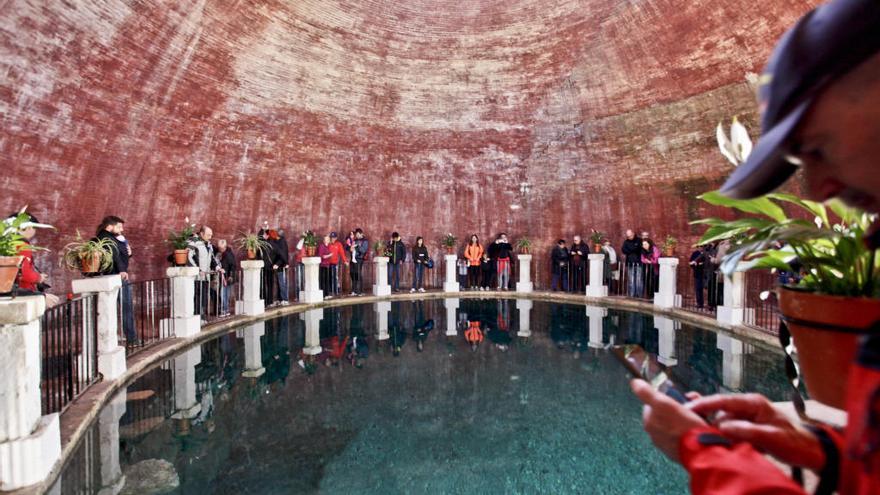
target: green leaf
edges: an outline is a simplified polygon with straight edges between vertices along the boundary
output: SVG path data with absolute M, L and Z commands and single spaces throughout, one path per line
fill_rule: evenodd
M 783 209 L 766 196 L 745 200 L 734 199 L 723 195 L 717 191 L 711 191 L 698 197 L 710 204 L 718 206 L 730 207 L 746 213 L 760 214 L 777 221 L 781 222 L 788 219 Z

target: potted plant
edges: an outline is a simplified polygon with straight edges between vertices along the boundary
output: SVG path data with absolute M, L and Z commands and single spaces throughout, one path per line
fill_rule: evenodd
M 664 256 L 669 257 L 675 257 L 675 249 L 678 242 L 676 238 L 672 236 L 667 236 L 664 241 L 662 246 L 664 254 Z
M 520 254 L 530 254 L 531 242 L 527 237 L 522 237 L 517 240 L 516 246 L 518 249 Z
M 448 233 L 441 238 L 441 244 L 445 249 L 447 254 L 454 254 L 457 241 L 457 239 L 452 233 Z
M 308 230 L 302 234 L 303 243 L 306 253 L 306 257 L 315 257 L 317 247 L 319 240 L 316 234 L 310 230 Z
M 599 231 L 593 228 L 590 237 L 591 241 L 593 245 L 593 249 L 595 253 L 601 253 L 602 247 L 602 243 L 606 235 L 604 232 Z
M 375 252 L 375 257 L 380 257 L 385 256 L 385 242 L 381 240 L 377 240 L 373 242 L 373 248 Z
M 69 270 L 86 274 L 95 274 L 111 268 L 113 264 L 113 256 L 114 240 L 107 238 L 84 240 L 77 229 L 75 238 L 62 249 L 61 265 Z
M 7 293 L 11 292 L 24 258 L 19 253 L 22 249 L 41 250 L 46 249 L 28 245 L 21 232 L 29 227 L 40 228 L 53 228 L 52 226 L 33 222 L 30 215 L 26 212 L 27 206 L 25 206 L 15 216 L 2 220 L 0 232 L 0 293 Z
M 709 226 L 698 244 L 729 240 L 731 245 L 719 268 L 729 277 L 734 271 L 761 268 L 794 273 L 793 262 L 801 266 L 799 273 L 789 278 L 794 281 L 777 288 L 780 310 L 798 351 L 797 356 L 807 389 L 812 398 L 834 407 L 843 408 L 845 385 L 856 351 L 858 337 L 880 320 L 880 258 L 875 250 L 866 248 L 862 240 L 874 217 L 834 201 L 823 204 L 805 200 L 793 195 L 777 193 L 748 200 L 730 199 L 717 192 L 709 192 L 700 197 L 710 204 L 734 209 L 746 215 L 734 220 L 707 218 L 693 223 Z M 735 144 L 749 136 L 741 130 L 733 133 L 725 154 L 734 164 L 747 159 L 751 144 Z M 792 208 L 801 216 L 789 216 L 782 205 Z M 719 131 L 719 145 L 725 150 L 723 132 Z
M 173 246 L 174 251 L 173 253 L 175 265 L 181 266 L 186 264 L 188 260 L 188 244 L 190 240 L 195 234 L 195 226 L 190 224 L 180 231 L 171 231 L 166 241 Z
M 240 251 L 246 251 L 246 256 L 248 260 L 252 260 L 256 259 L 258 253 L 262 257 L 262 254 L 271 250 L 271 247 L 268 242 L 263 239 L 258 235 L 254 233 L 240 233 L 240 235 L 233 241 Z

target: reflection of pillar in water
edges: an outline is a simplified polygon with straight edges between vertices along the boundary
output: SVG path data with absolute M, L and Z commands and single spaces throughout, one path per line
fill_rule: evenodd
M 173 378 L 175 406 L 175 412 L 171 417 L 175 419 L 190 419 L 196 417 L 201 409 L 200 403 L 196 399 L 195 366 L 201 362 L 201 346 L 196 346 L 179 355 L 173 359 L 173 363 L 174 373 Z
M 377 319 L 377 330 L 378 332 L 377 339 L 381 341 L 389 339 L 388 320 L 388 316 L 391 309 L 391 301 L 383 301 L 375 303 L 375 308 Z
M 244 369 L 242 376 L 248 378 L 257 378 L 265 373 L 265 369 L 262 364 L 261 336 L 265 335 L 265 322 L 259 322 L 246 326 L 240 333 L 241 337 L 244 341 Z
M 516 305 L 519 315 L 519 329 L 516 336 L 526 338 L 530 337 L 532 333 L 530 327 L 530 313 L 533 306 L 533 301 L 526 299 L 517 299 Z
M 119 422 L 126 410 L 126 392 L 124 389 L 116 395 L 112 401 L 103 408 L 98 418 L 100 461 L 100 483 L 102 488 L 98 491 L 98 495 L 110 495 L 119 493 L 125 483 L 120 464 Z
M 596 306 L 586 306 L 586 315 L 588 319 L 588 336 L 589 334 L 588 346 L 592 348 L 600 348 L 604 347 L 603 328 L 604 319 L 607 315 L 607 308 Z
M 680 329 L 680 322 L 669 318 L 654 315 L 654 325 L 658 332 L 658 360 L 660 363 L 670 367 L 677 365 L 676 338 L 676 331 Z
M 751 345 L 745 344 L 741 341 L 735 338 L 719 333 L 717 336 L 717 348 L 723 352 L 722 361 L 722 382 L 725 387 L 731 390 L 736 391 L 742 389 L 742 379 L 744 363 L 744 355 L 751 352 Z
M 460 298 L 448 298 L 444 300 L 444 305 L 446 309 L 446 336 L 457 336 L 457 310 L 460 304 Z
M 305 336 L 305 347 L 303 350 L 306 355 L 316 355 L 322 353 L 322 348 L 320 344 L 320 322 L 323 318 L 323 309 L 315 309 L 306 311 L 303 315 L 306 329 Z

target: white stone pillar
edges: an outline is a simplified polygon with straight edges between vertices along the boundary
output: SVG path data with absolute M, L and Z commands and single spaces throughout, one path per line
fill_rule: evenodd
M 586 288 L 586 296 L 591 297 L 606 297 L 608 294 L 608 287 L 604 283 L 604 264 L 605 254 L 601 253 L 592 253 L 588 255 L 589 269 L 589 282 Z
M 391 301 L 380 301 L 375 304 L 375 308 L 377 316 L 377 339 L 381 341 L 390 339 L 389 330 L 388 317 L 391 310 Z
M 516 306 L 519 316 L 519 328 L 517 334 L 517 336 L 524 338 L 529 338 L 532 334 L 530 327 L 530 313 L 533 307 L 533 301 L 526 299 L 517 299 Z
M 262 365 L 261 337 L 265 334 L 265 322 L 261 321 L 250 325 L 243 329 L 240 334 L 244 341 L 244 369 L 241 376 L 248 378 L 257 378 L 264 374 L 266 370 Z
M 654 304 L 659 307 L 666 308 L 681 307 L 681 295 L 677 294 L 677 267 L 680 259 L 672 257 L 659 258 L 659 285 L 658 290 L 654 295 Z
M 306 257 L 302 259 L 304 267 L 304 282 L 303 301 L 307 304 L 323 302 L 323 292 L 320 287 L 319 273 L 320 257 Z
M 662 364 L 669 367 L 677 365 L 676 336 L 677 332 L 680 328 L 680 322 L 669 318 L 654 315 L 654 326 L 658 331 L 658 361 Z
M 161 323 L 162 337 L 188 338 L 199 333 L 201 329 L 200 316 L 195 314 L 195 280 L 200 270 L 196 267 L 171 267 L 166 269 L 166 274 L 171 280 L 171 289 L 172 305 L 171 318 L 163 319 Z
M 316 355 L 322 353 L 322 348 L 320 344 L 320 322 L 323 317 L 323 309 L 319 309 L 307 310 L 303 315 L 305 322 L 305 345 L 303 352 L 307 355 Z
M 603 326 L 604 318 L 608 315 L 607 308 L 597 306 L 586 306 L 586 315 L 588 319 L 588 346 L 592 348 L 604 348 Z
M 742 388 L 742 378 L 744 366 L 744 355 L 749 354 L 752 350 L 751 346 L 744 343 L 740 340 L 718 332 L 716 339 L 716 348 L 722 351 L 722 384 L 732 391 L 740 391 Z
M 97 313 L 98 353 L 98 370 L 103 376 L 105 380 L 112 380 L 122 375 L 126 369 L 126 362 L 125 349 L 118 344 L 118 304 L 119 294 L 122 282 L 120 275 L 110 275 L 72 281 L 72 292 L 76 294 L 96 294 Z M 84 336 L 83 342 L 91 342 L 91 337 Z
M 391 294 L 391 288 L 388 282 L 388 267 L 389 257 L 381 256 L 373 258 L 375 265 L 375 283 L 373 286 L 373 294 L 376 296 L 386 296 Z
M 446 309 L 446 329 L 445 336 L 457 336 L 457 310 L 460 305 L 460 298 L 448 298 L 444 300 L 444 305 Z
M 457 255 L 453 254 L 444 255 L 445 265 L 445 280 L 443 288 L 445 292 L 460 292 L 460 285 L 457 281 L 457 277 L 456 273 L 457 267 Z
M 120 462 L 119 421 L 126 411 L 126 392 L 124 388 L 102 409 L 98 419 L 101 487 L 97 495 L 110 495 L 119 494 L 125 483 L 125 478 L 122 473 Z
M 49 474 L 60 457 L 61 449 L 60 441 L 59 418 L 57 413 L 41 417 L 41 399 L 40 378 L 41 358 L 40 337 L 41 331 L 40 318 L 45 311 L 45 296 L 26 296 L 13 298 L 0 298 L 0 361 L 4 370 L 0 375 L 0 491 L 11 491 L 43 481 Z
M 531 279 L 531 267 L 532 255 L 528 254 L 517 254 L 519 279 L 516 285 L 516 291 L 520 293 L 531 293 L 534 289 L 534 285 Z M 519 309 L 519 300 L 516 305 Z
M 260 293 L 260 289 L 262 277 L 262 269 L 264 266 L 264 261 L 260 260 L 242 260 L 240 264 L 242 269 L 242 290 L 243 296 L 242 300 L 236 302 L 236 314 L 243 315 L 259 315 L 265 313 L 265 302 Z
M 191 419 L 196 417 L 201 410 L 201 405 L 196 399 L 196 393 L 195 368 L 201 361 L 201 345 L 196 346 L 184 352 L 173 359 L 173 371 L 174 369 L 173 381 L 175 405 L 175 412 L 172 416 L 173 419 Z
M 735 325 L 743 324 L 746 319 L 745 302 L 745 272 L 740 270 L 741 264 L 731 277 L 724 276 L 723 289 L 723 305 L 717 307 L 717 321 L 722 324 Z

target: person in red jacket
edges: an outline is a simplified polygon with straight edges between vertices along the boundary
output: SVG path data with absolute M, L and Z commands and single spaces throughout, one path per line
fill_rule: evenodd
M 720 191 L 734 198 L 751 198 L 774 190 L 799 169 L 803 171 L 808 197 L 820 202 L 834 197 L 872 213 L 880 213 L 880 176 L 877 172 L 877 159 L 880 155 L 880 3 L 876 0 L 835 0 L 805 15 L 779 42 L 758 84 L 763 134 L 746 162 L 737 168 Z M 879 322 L 863 336 L 846 385 L 848 421 L 843 432 L 822 424 L 796 425 L 777 411 L 765 397 L 757 394 L 698 396 L 690 393 L 686 406 L 657 391 L 643 380 L 632 380 L 633 391 L 644 403 L 644 427 L 657 447 L 689 472 L 692 492 L 720 494 L 804 494 L 803 489 L 762 455 L 768 453 L 782 462 L 814 470 L 821 479 L 816 493 L 880 494 L 880 336 Z M 880 222 L 875 222 L 866 235 L 865 242 L 873 249 L 880 247 Z M 710 425 L 703 417 L 715 418 Z
M 331 258 L 332 268 L 331 281 L 333 288 L 332 292 L 334 296 L 339 296 L 341 288 L 340 287 L 341 267 L 344 265 L 348 266 L 348 260 L 345 246 L 339 241 L 336 231 L 330 233 L 331 242 L 330 246 L 334 256 Z
M 18 254 L 23 257 L 23 261 L 16 279 L 16 283 L 20 289 L 37 293 L 41 293 L 45 294 L 47 307 L 50 307 L 58 304 L 59 300 L 58 296 L 46 293 L 41 286 L 47 282 L 48 277 L 36 268 L 34 252 L 31 246 L 31 242 L 36 234 L 36 226 L 49 227 L 39 223 L 35 216 L 25 212 L 25 215 L 29 215 L 29 220 L 23 224 L 20 232 L 26 245 L 19 248 Z M 17 213 L 9 217 L 12 218 L 18 215 Z

